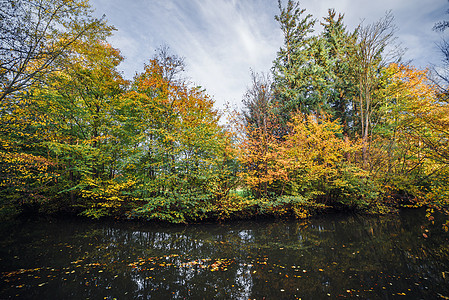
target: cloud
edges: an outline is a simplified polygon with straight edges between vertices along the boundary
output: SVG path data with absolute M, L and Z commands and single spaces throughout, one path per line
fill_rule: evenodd
M 219 108 L 227 101 L 239 103 L 246 88 L 246 84 L 249 80 L 249 68 L 261 71 L 268 71 L 282 41 L 274 19 L 277 7 L 275 1 L 259 0 L 248 1 L 214 0 L 171 1 L 161 0 L 145 1 L 141 0 L 129 2 L 122 1 L 94 0 L 93 5 L 98 11 L 105 12 L 110 22 L 119 29 L 111 40 L 112 44 L 120 49 L 126 58 L 121 67 L 128 79 L 137 71 L 142 70 L 142 63 L 149 60 L 158 46 L 166 44 L 178 55 L 186 58 L 188 74 L 195 83 L 204 87 L 214 96 Z
M 279 48 L 282 44 L 282 37 L 273 15 L 278 14 L 277 0 L 248 0 L 244 1 L 230 0 L 137 0 L 130 1 L 111 0 L 91 0 L 99 15 L 105 13 L 110 23 L 119 29 L 111 40 L 112 44 L 121 50 L 126 59 L 121 67 L 127 78 L 131 78 L 136 72 L 143 70 L 143 64 L 149 60 L 158 46 L 166 44 L 178 55 L 186 58 L 188 74 L 193 82 L 204 87 L 217 100 L 217 107 L 221 107 L 227 100 L 238 105 L 250 80 L 249 70 L 268 72 Z M 413 59 L 414 64 L 423 67 L 432 62 L 437 64 L 440 57 L 434 43 L 440 40 L 440 35 L 432 31 L 433 24 L 437 21 L 446 19 L 444 13 L 447 7 L 447 2 L 442 0 L 426 0 L 425 4 L 420 0 L 319 0 L 301 0 L 302 6 L 316 18 L 320 20 L 327 15 L 328 8 L 334 8 L 339 12 L 345 13 L 345 22 L 352 31 L 364 18 L 366 23 L 374 22 L 391 9 L 396 17 L 396 23 L 399 27 L 398 40 L 409 49 L 405 59 Z

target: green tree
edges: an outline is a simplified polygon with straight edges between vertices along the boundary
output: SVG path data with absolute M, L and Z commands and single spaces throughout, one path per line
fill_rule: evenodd
M 344 16 L 341 14 L 336 14 L 335 10 L 330 9 L 327 16 L 321 24 L 323 28 L 322 38 L 324 39 L 327 50 L 329 64 L 327 68 L 329 74 L 326 78 L 328 85 L 328 92 L 330 111 L 333 118 L 339 119 L 343 127 L 345 135 L 354 134 L 354 117 L 356 116 L 354 99 L 357 94 L 357 89 L 355 77 L 355 68 L 353 63 L 356 48 L 356 44 L 358 29 L 351 33 L 347 31 L 346 27 L 343 22 Z
M 299 3 L 289 0 L 284 8 L 280 0 L 278 1 L 280 13 L 274 18 L 279 22 L 284 39 L 284 44 L 278 52 L 274 64 L 273 69 L 274 93 L 277 104 L 276 103 L 277 114 L 285 127 L 289 120 L 289 116 L 291 112 L 309 112 L 319 110 L 318 100 L 315 96 L 315 90 L 309 79 L 313 74 L 314 70 L 314 62 L 311 54 L 313 37 L 309 36 L 313 32 L 313 28 L 315 21 L 310 14 L 304 16 L 305 10 L 300 8 Z

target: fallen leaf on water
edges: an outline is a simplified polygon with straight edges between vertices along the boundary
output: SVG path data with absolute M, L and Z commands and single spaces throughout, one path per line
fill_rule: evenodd
M 449 300 L 449 297 L 443 295 L 439 293 L 437 293 L 440 298 L 447 300 Z

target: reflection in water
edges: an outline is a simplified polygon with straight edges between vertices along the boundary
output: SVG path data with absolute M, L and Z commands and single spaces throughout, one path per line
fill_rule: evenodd
M 1 269 L 0 298 L 18 297 L 22 299 L 78 299 L 82 298 L 101 299 L 313 299 L 348 297 L 359 297 L 367 299 L 389 299 L 394 298 L 425 299 L 449 296 L 449 249 L 448 236 L 439 226 L 427 223 L 422 211 L 405 211 L 398 216 L 370 217 L 334 215 L 308 221 L 266 221 L 162 227 L 151 224 L 119 223 L 81 223 L 77 221 L 61 221 L 18 224 L 4 224 L 0 231 L 0 263 Z

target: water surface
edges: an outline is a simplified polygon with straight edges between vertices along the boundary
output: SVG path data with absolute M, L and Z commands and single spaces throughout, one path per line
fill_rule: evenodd
M 423 210 L 408 210 L 396 216 L 371 217 L 348 215 L 329 215 L 306 221 L 290 221 L 270 220 L 182 226 L 166 226 L 151 224 L 100 222 L 83 222 L 79 220 L 61 220 L 3 223 L 0 229 L 0 298 L 41 299 L 306 299 L 358 298 L 365 299 L 442 299 L 449 296 L 449 235 L 442 230 L 438 219 L 434 226 L 425 218 Z

